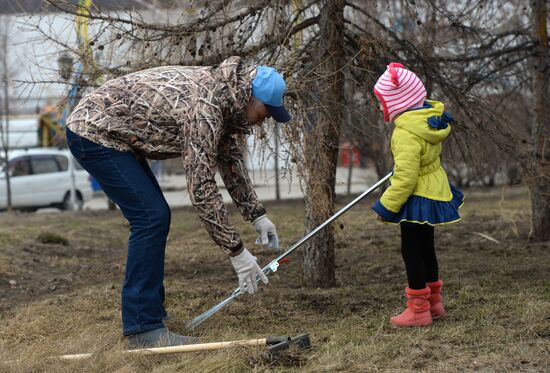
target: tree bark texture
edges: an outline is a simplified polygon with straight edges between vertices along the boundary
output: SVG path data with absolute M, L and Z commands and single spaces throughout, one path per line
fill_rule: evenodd
M 534 110 L 535 114 L 532 128 L 533 144 L 533 150 L 532 163 L 527 176 L 527 180 L 530 190 L 532 214 L 531 225 L 531 238 L 535 240 L 550 240 L 550 145 L 549 140 L 550 124 L 549 107 L 550 103 L 549 94 L 549 69 L 550 65 L 548 43 L 547 19 L 548 13 L 547 0 L 531 0 L 533 33 L 535 44 L 533 63 L 533 80 Z
M 342 69 L 344 64 L 344 20 L 343 13 L 345 0 L 328 0 L 320 3 L 319 37 L 317 66 L 316 70 L 318 79 L 314 90 L 319 99 L 314 128 L 305 134 L 305 159 L 307 171 L 306 192 L 306 217 L 305 225 L 308 232 L 324 222 L 334 213 L 336 170 L 339 140 L 344 98 Z M 303 268 L 303 279 L 306 286 L 313 287 L 330 287 L 335 285 L 335 258 L 334 253 L 335 239 L 333 226 L 328 226 L 305 244 Z

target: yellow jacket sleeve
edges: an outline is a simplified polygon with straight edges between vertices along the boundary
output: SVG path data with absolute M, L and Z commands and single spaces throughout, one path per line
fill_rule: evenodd
M 399 128 L 396 128 L 392 136 L 391 143 L 391 147 L 394 159 L 394 173 L 390 180 L 391 184 L 382 196 L 380 202 L 386 209 L 393 213 L 397 213 L 406 202 L 415 189 L 418 180 L 420 165 L 420 159 L 422 148 L 421 139 L 415 135 Z

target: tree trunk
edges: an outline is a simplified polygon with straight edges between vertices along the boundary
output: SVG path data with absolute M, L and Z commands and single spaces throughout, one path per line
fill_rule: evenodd
M 548 69 L 550 68 L 549 57 L 547 22 L 548 11 L 546 0 L 531 0 L 533 31 L 535 42 L 535 48 L 533 62 L 533 91 L 535 106 L 535 116 L 532 129 L 533 143 L 533 163 L 528 176 L 528 182 L 530 190 L 532 214 L 531 225 L 531 238 L 535 240 L 550 240 L 550 146 L 549 142 L 550 120 L 548 106 L 550 102 L 548 89 L 550 78 Z
M 383 127 L 378 129 L 375 137 L 379 151 L 375 153 L 375 166 L 377 175 L 379 180 L 381 179 L 391 171 L 393 162 L 392 162 L 390 145 L 391 129 L 387 128 L 391 125 L 383 122 Z M 381 197 L 386 188 L 387 182 L 379 191 Z
M 377 176 L 377 180 L 381 179 L 391 171 L 393 167 L 393 159 L 391 153 L 390 142 L 393 129 L 393 124 L 383 122 L 383 115 L 380 113 L 378 101 L 376 100 L 375 105 L 371 105 L 370 109 L 373 120 L 377 121 L 378 125 L 373 135 L 373 144 L 370 146 L 375 150 L 373 154 L 374 164 Z M 377 190 L 378 198 L 380 198 L 390 183 L 385 183 L 382 187 Z
M 307 171 L 306 216 L 305 226 L 307 231 L 310 231 L 328 219 L 334 212 L 336 169 L 338 154 L 338 146 L 344 99 L 342 65 L 343 67 L 344 23 L 343 12 L 345 0 L 326 0 L 320 3 L 319 36 L 318 73 L 317 89 L 321 108 L 318 112 L 315 129 L 305 134 L 305 159 Z M 335 285 L 334 227 L 330 226 L 321 231 L 306 243 L 304 252 L 303 273 L 303 280 L 307 287 L 329 287 Z
M 531 222 L 532 224 L 530 235 L 531 239 L 538 241 L 543 241 L 550 240 L 550 183 L 547 176 L 546 178 L 538 177 L 537 180 L 530 181 L 530 191 L 532 214 Z M 548 176 L 548 166 L 547 167 L 546 173 Z
M 12 208 L 12 199 L 11 184 L 9 172 L 8 154 L 9 150 L 9 132 L 10 123 L 9 94 L 8 63 L 7 59 L 8 49 L 8 27 L 7 24 L 2 37 L 2 44 L 1 48 L 3 73 L 2 82 L 3 80 L 4 110 L 4 126 L 0 125 L 0 129 L 5 132 L 5 138 L 3 138 L 3 146 L 5 161 L 5 178 L 7 195 L 6 196 L 6 209 L 11 212 Z

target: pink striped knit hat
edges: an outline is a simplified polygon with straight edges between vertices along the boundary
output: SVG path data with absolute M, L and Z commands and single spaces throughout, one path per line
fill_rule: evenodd
M 427 95 L 426 90 L 422 82 L 415 73 L 407 69 L 400 63 L 393 62 L 388 65 L 386 70 L 378 80 L 374 87 L 374 92 L 382 105 L 384 110 L 384 121 L 391 122 L 397 115 L 410 109 L 422 106 Z

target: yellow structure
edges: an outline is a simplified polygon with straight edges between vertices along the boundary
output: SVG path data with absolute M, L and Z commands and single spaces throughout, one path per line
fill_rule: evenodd
M 42 147 L 61 146 L 65 146 L 65 129 L 63 125 L 65 119 L 72 109 L 78 89 L 76 78 L 68 98 L 65 97 L 60 104 L 57 109 L 50 105 L 46 106 L 40 116 L 40 123 L 38 132 L 39 142 Z M 77 41 L 79 46 L 82 68 L 78 71 L 81 73 L 94 64 L 93 54 L 89 45 L 88 23 L 89 19 L 90 9 L 92 5 L 92 0 L 79 0 L 76 13 L 75 26 L 77 34 Z
M 40 115 L 39 121 L 40 120 L 38 132 L 39 144 L 43 147 L 62 146 L 65 141 L 65 129 L 59 124 L 60 113 L 56 111 L 55 107 L 49 106 L 48 104 Z

